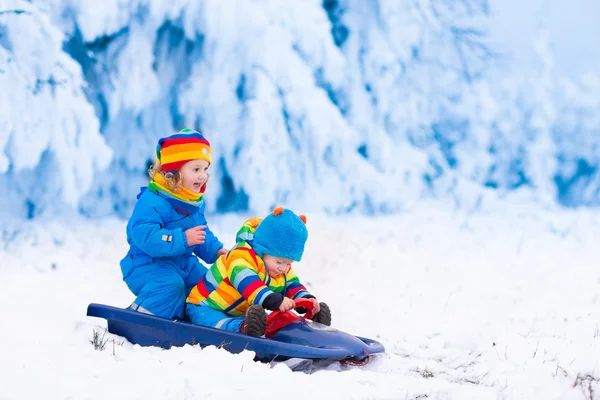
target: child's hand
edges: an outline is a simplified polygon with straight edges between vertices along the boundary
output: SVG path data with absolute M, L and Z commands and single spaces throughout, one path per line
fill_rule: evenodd
M 225 248 L 222 248 L 217 251 L 217 257 L 219 257 L 219 256 L 228 254 L 229 250 Z
M 313 306 L 312 313 L 313 315 L 317 314 L 320 310 L 320 305 L 318 301 L 314 298 L 312 298 L 308 299 L 312 302 Z
M 189 229 L 185 231 L 187 242 L 188 247 L 194 246 L 199 244 L 203 244 L 205 241 L 206 232 L 203 230 L 207 227 L 204 225 L 202 226 L 198 226 Z
M 280 306 L 279 307 L 279 311 L 281 312 L 285 312 L 290 310 L 293 309 L 295 304 L 293 300 L 285 296 Z

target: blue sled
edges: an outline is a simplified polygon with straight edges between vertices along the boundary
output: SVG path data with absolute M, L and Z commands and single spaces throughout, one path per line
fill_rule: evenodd
M 156 346 L 168 349 L 173 346 L 193 345 L 198 344 L 202 346 L 212 345 L 221 347 L 232 353 L 239 353 L 244 350 L 255 351 L 257 361 L 277 361 L 298 358 L 317 360 L 340 361 L 363 366 L 375 354 L 384 353 L 384 346 L 375 340 L 354 336 L 324 325 L 305 319 L 296 320 L 283 327 L 268 339 L 249 336 L 243 334 L 197 325 L 182 320 L 172 320 L 125 309 L 92 303 L 88 306 L 87 315 L 107 319 L 109 332 L 126 338 L 129 342 L 143 346 Z

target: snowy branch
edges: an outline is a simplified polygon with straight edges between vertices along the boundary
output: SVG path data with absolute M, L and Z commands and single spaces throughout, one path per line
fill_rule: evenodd
M 19 9 L 15 9 L 11 10 L 0 10 L 0 15 L 8 14 L 12 14 L 19 15 L 23 14 L 27 15 L 31 15 L 32 14 L 28 11 Z

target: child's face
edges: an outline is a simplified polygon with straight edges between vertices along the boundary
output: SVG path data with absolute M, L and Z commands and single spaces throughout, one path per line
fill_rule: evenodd
M 206 183 L 208 179 L 208 169 L 210 165 L 207 160 L 193 160 L 188 162 L 181 167 L 181 171 L 183 183 L 182 183 L 185 188 L 196 193 L 200 193 L 201 189 Z
M 268 272 L 271 277 L 275 277 L 282 274 L 286 273 L 291 266 L 294 261 L 286 258 L 275 257 L 265 254 L 262 257 Z

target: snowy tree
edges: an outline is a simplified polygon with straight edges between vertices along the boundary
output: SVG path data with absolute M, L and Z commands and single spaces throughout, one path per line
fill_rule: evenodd
M 0 5 L 0 81 L 8 90 L 0 94 L 2 126 L 0 137 L 0 180 L 14 189 L 5 201 L 19 208 L 18 215 L 31 217 L 70 208 L 87 215 L 129 215 L 140 187 L 148 184 L 147 168 L 154 160 L 156 140 L 186 127 L 202 130 L 213 146 L 214 162 L 207 198 L 209 211 L 249 210 L 261 214 L 278 205 L 340 213 L 352 211 L 372 213 L 400 211 L 427 197 L 449 199 L 459 207 L 475 207 L 483 193 L 528 192 L 532 200 L 547 203 L 557 199 L 566 205 L 598 203 L 596 97 L 593 93 L 597 75 L 591 74 L 587 82 L 557 84 L 550 42 L 543 37 L 531 46 L 539 54 L 532 65 L 517 64 L 495 51 L 486 38 L 491 10 L 487 0 L 418 0 L 407 2 L 388 0 L 313 0 L 286 3 L 279 0 L 185 1 L 114 0 L 99 3 L 88 0 L 38 0 L 34 2 L 11 0 Z
M 15 0 L 0 2 L 0 112 L 0 181 L 4 187 L 12 188 L 2 199 L 2 209 L 7 215 L 32 218 L 44 210 L 63 203 L 74 208 L 82 195 L 90 189 L 98 172 L 107 167 L 112 153 L 100 135 L 98 119 L 83 92 L 84 81 L 80 66 L 62 50 L 64 35 L 51 22 L 47 15 L 29 2 Z
M 432 182 L 427 176 L 442 173 L 430 164 L 437 163 L 422 150 L 426 141 L 432 142 L 431 125 L 441 106 L 460 89 L 461 82 L 473 80 L 480 74 L 469 60 L 482 56 L 472 49 L 485 49 L 474 40 L 482 33 L 465 23 L 486 3 L 466 1 L 454 11 L 446 2 L 420 3 L 394 13 L 394 2 L 336 4 L 315 2 L 298 4 L 270 1 L 229 4 L 210 1 L 183 5 L 179 11 L 140 8 L 138 14 L 121 17 L 119 24 L 107 17 L 107 33 L 92 23 L 83 8 L 68 14 L 75 38 L 71 43 L 71 52 L 83 65 L 89 79 L 97 82 L 91 97 L 102 120 L 104 137 L 116 151 L 113 168 L 115 179 L 100 180 L 90 198 L 110 197 L 106 210 L 128 210 L 138 185 L 143 184 L 145 169 L 152 156 L 155 139 L 187 125 L 204 130 L 214 147 L 216 158 L 211 190 L 216 192 L 218 210 L 251 209 L 262 213 L 277 204 L 297 205 L 308 209 L 323 208 L 335 212 L 357 209 L 368 212 L 394 210 L 419 199 Z M 395 31 L 399 16 L 416 18 L 406 30 Z M 339 28 L 341 18 L 346 24 L 347 43 L 331 31 Z M 433 59 L 444 46 L 452 46 L 445 59 Z M 434 75 L 446 75 L 446 82 L 431 84 Z M 380 6 L 389 22 L 380 27 Z M 342 18 L 333 15 L 345 6 Z M 389 39 L 395 36 L 403 40 L 397 44 Z M 461 23 L 450 23 L 457 15 Z M 102 33 L 100 39 L 89 40 Z
M 491 156 L 484 184 L 501 190 L 505 192 L 521 188 L 528 188 L 536 193 L 538 200 L 548 202 L 555 198 L 554 176 L 556 172 L 555 159 L 555 146 L 552 135 L 552 128 L 556 120 L 555 101 L 556 92 L 552 67 L 553 59 L 546 36 L 542 36 L 533 43 L 539 65 L 529 71 L 518 74 L 514 72 L 502 80 L 502 84 L 496 91 L 496 99 L 494 107 L 489 108 L 497 111 L 492 119 L 488 121 L 490 131 L 488 149 Z
M 557 107 L 559 116 L 553 130 L 558 149 L 556 183 L 560 202 L 567 206 L 589 205 L 597 207 L 600 203 L 600 116 L 598 112 L 600 108 L 600 70 L 596 73 L 590 71 L 578 83 L 565 79 L 561 83 L 561 101 Z

